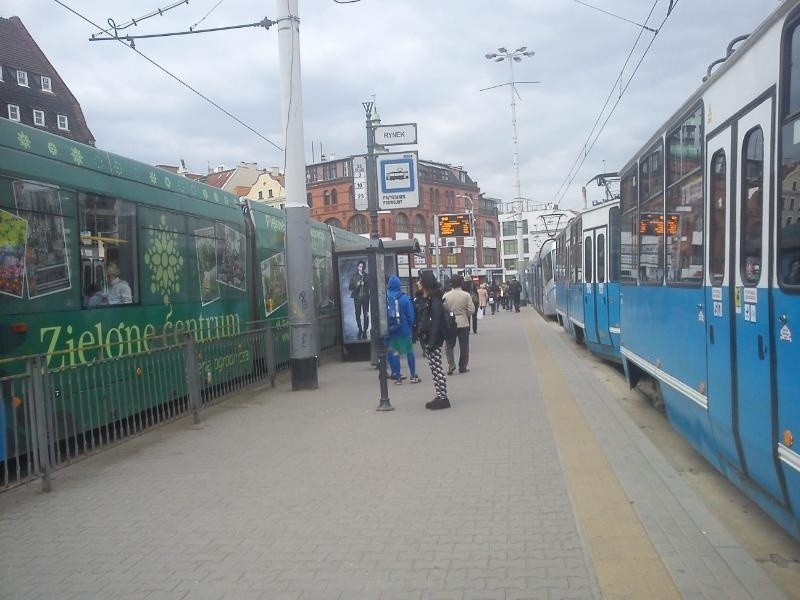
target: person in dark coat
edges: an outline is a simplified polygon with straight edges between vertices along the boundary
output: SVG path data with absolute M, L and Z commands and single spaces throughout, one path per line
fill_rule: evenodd
M 418 336 L 429 365 L 435 388 L 435 398 L 430 402 L 426 403 L 426 408 L 433 410 L 444 409 L 451 406 L 447 393 L 447 382 L 442 363 L 442 357 L 441 348 L 447 337 L 447 323 L 442 298 L 442 291 L 432 271 L 425 271 L 419 276 L 425 300 L 419 319 Z
M 520 313 L 520 299 L 522 288 L 521 284 L 516 278 L 512 278 L 512 279 L 508 286 L 508 290 L 510 297 L 510 301 L 513 305 L 515 312 Z M 511 304 L 509 304 L 508 310 L 511 310 Z

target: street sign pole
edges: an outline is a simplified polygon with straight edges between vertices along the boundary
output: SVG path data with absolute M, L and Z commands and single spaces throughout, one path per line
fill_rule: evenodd
M 377 357 L 380 397 L 378 411 L 393 411 L 388 394 L 388 386 L 386 373 L 387 351 L 380 324 L 380 310 L 386 310 L 386 297 L 379 297 L 378 290 L 383 288 L 378 281 L 378 269 L 374 265 L 369 269 L 370 287 L 371 343 Z M 378 188 L 375 145 L 375 129 L 379 121 L 373 117 L 374 102 L 365 102 L 361 104 L 365 110 L 366 118 L 367 150 L 367 166 L 366 170 L 367 180 L 368 206 L 370 217 L 370 233 L 371 245 L 379 245 L 378 212 Z M 376 250 L 372 247 L 372 255 L 378 260 L 383 261 L 383 254 L 375 255 Z

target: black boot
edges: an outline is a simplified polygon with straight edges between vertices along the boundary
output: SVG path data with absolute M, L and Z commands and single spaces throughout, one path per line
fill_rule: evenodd
M 427 403 L 426 404 L 426 408 L 432 410 L 437 410 L 449 408 L 451 407 L 451 405 L 448 398 L 437 398 L 432 401 Z

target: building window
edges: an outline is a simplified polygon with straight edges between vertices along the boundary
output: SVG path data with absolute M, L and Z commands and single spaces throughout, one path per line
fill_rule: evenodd
M 505 271 L 516 271 L 517 269 L 517 258 L 512 258 L 508 259 L 505 259 L 503 263 Z
M 41 78 L 41 87 L 42 91 L 51 92 L 52 92 L 52 87 L 51 80 L 49 77 L 43 76 Z
M 342 223 L 336 218 L 330 218 L 325 221 L 325 224 L 334 227 L 341 229 L 342 227 Z
M 323 165 L 323 174 L 324 180 L 329 180 L 336 179 L 336 163 L 335 162 L 331 163 L 327 163 Z
M 28 80 L 28 75 L 26 71 L 17 70 L 17 82 L 19 86 L 29 87 Z
M 368 233 L 369 228 L 367 219 L 364 215 L 360 214 L 356 214 L 351 217 L 348 223 L 347 229 L 351 232 L 357 234 L 364 234 Z
M 395 224 L 395 231 L 398 233 L 404 233 L 408 232 L 408 216 L 401 212 L 397 214 Z
M 19 106 L 8 104 L 8 118 L 13 121 L 20 122 L 20 113 Z
M 338 201 L 338 193 L 336 189 L 331 190 L 331 203 L 332 205 L 336 205 Z
M 503 240 L 503 253 L 506 255 L 516 255 L 518 252 L 517 240 Z
M 516 236 L 516 221 L 505 221 L 501 223 L 502 227 L 502 235 L 505 237 L 512 236 Z
M 274 196 L 273 190 L 271 189 L 269 189 L 268 192 L 268 198 L 273 198 Z
M 422 214 L 417 214 L 414 219 L 413 230 L 414 233 L 419 233 L 424 234 L 426 231 L 426 225 L 425 218 Z
M 330 196 L 330 192 L 327 190 L 325 190 L 323 195 L 324 201 L 324 206 L 329 206 L 331 202 Z
M 343 168 L 343 172 L 342 176 L 345 177 L 351 177 L 352 175 L 352 160 L 348 160 L 343 163 L 342 164 Z
M 263 191 L 259 191 L 258 194 L 258 198 L 259 200 L 263 200 Z
M 3 68 L 1 64 L 0 67 L 0 82 L 3 82 L 4 80 L 3 72 Z
M 40 126 L 45 126 L 45 119 L 44 112 L 40 110 L 34 109 L 33 112 L 33 121 L 35 125 Z
M 484 248 L 483 250 L 484 262 L 484 266 L 493 265 L 498 265 L 497 256 L 497 252 L 496 248 Z
M 312 195 L 311 192 L 308 192 L 307 195 L 307 203 L 310 208 L 313 207 Z
M 495 237 L 495 230 L 494 223 L 491 221 L 486 221 L 484 228 L 484 237 L 488 237 L 493 238 Z
M 59 130 L 69 131 L 68 117 L 64 115 L 57 115 L 57 125 Z

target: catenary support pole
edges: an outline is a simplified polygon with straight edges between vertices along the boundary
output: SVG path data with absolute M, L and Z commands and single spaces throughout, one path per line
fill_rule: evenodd
M 313 289 L 310 220 L 310 211 L 306 199 L 303 116 L 299 40 L 298 0 L 277 0 L 276 19 L 278 31 L 282 117 L 283 128 L 286 133 L 285 147 L 286 229 L 286 262 L 291 353 L 290 359 L 292 390 L 318 389 L 317 365 L 318 341 L 315 333 L 318 329 L 315 325 L 316 316 Z

